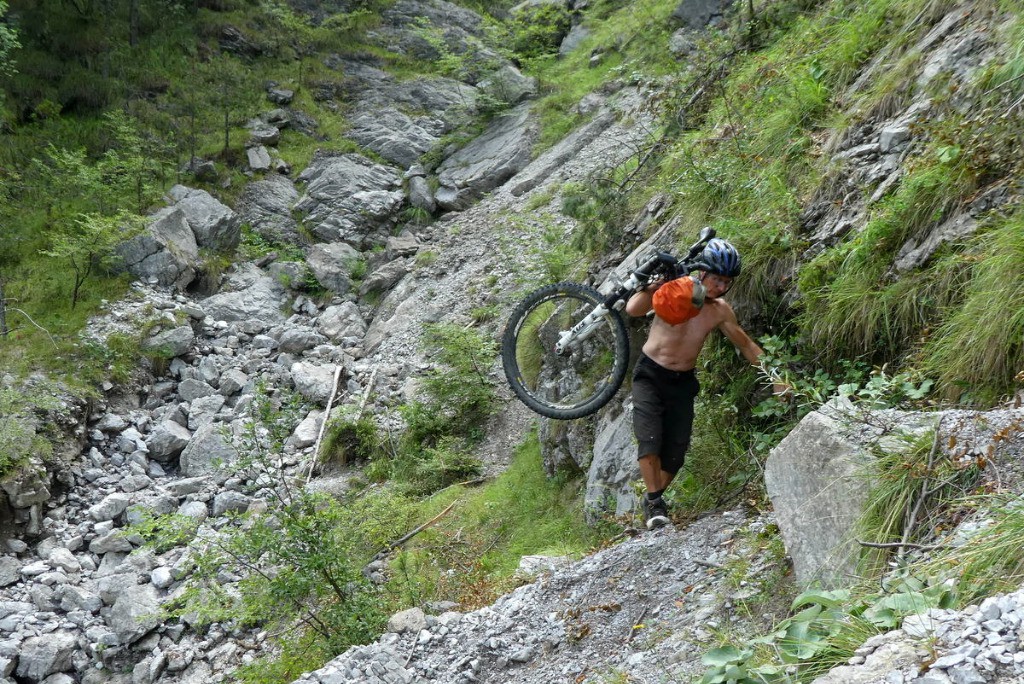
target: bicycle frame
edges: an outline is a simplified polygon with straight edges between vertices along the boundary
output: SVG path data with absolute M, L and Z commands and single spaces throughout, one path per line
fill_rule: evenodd
M 555 354 L 561 356 L 572 351 L 580 343 L 588 339 L 598 327 L 600 319 L 614 311 L 622 311 L 631 296 L 648 283 L 656 273 L 672 269 L 677 274 L 681 272 L 686 274 L 706 266 L 695 258 L 701 252 L 705 244 L 715 236 L 715 230 L 706 227 L 701 233 L 699 240 L 689 248 L 687 258 L 681 263 L 674 257 L 664 252 L 657 252 L 630 274 L 629 278 L 624 282 L 602 303 L 597 306 L 569 330 L 560 332 L 554 348 Z

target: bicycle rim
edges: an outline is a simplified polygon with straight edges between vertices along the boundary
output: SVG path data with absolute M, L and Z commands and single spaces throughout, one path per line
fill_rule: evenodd
M 506 376 L 513 390 L 528 407 L 544 416 L 559 419 L 579 418 L 594 413 L 611 399 L 622 384 L 628 360 L 628 340 L 624 323 L 617 312 L 609 312 L 596 323 L 591 334 L 560 356 L 553 350 L 561 332 L 569 329 L 594 309 L 604 298 L 592 288 L 572 283 L 560 283 L 544 287 L 528 296 L 512 314 L 503 337 L 502 358 Z

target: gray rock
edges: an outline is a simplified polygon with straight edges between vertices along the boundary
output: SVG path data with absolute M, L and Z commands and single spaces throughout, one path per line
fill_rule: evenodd
M 886 153 L 897 151 L 904 146 L 911 138 L 910 124 L 905 123 L 898 124 L 884 127 L 879 134 L 879 147 L 881 152 Z
M 60 601 L 60 608 L 66 612 L 77 610 L 82 610 L 91 614 L 97 614 L 104 605 L 99 595 L 81 587 L 65 585 L 59 589 Z
M 352 288 L 352 272 L 361 257 L 360 253 L 348 244 L 340 242 L 314 245 L 307 253 L 307 264 L 317 280 L 322 286 L 340 295 L 346 295 Z
M 570 28 L 569 32 L 563 39 L 559 47 L 559 55 L 564 56 L 572 52 L 584 41 L 591 35 L 589 30 L 584 24 L 576 24 Z
M 193 518 L 197 523 L 201 523 L 208 518 L 209 512 L 206 504 L 198 501 L 191 501 L 183 504 L 178 509 L 177 514 L 185 517 Z
M 189 478 L 217 472 L 221 468 L 233 462 L 236 457 L 236 452 L 227 442 L 220 426 L 212 424 L 200 428 L 192 437 L 189 443 L 182 452 L 179 458 L 180 467 L 182 475 Z
M 412 259 L 402 258 L 387 263 L 371 272 L 360 285 L 359 293 L 362 298 L 370 293 L 382 293 L 389 290 L 412 270 Z
M 10 556 L 0 557 L 0 587 L 5 587 L 15 583 L 21 579 L 21 575 L 20 571 L 22 564 L 18 559 Z
M 203 397 L 209 396 L 216 393 L 215 389 L 203 381 L 190 378 L 188 378 L 179 383 L 178 390 L 179 395 L 184 401 L 191 402 Z
M 292 208 L 300 198 L 292 180 L 276 173 L 262 180 L 247 184 L 239 201 L 237 210 L 242 221 L 249 224 L 256 233 L 269 240 L 289 244 L 298 244 L 299 238 L 296 221 L 292 216 Z
M 350 301 L 346 301 L 341 304 L 328 307 L 318 318 L 317 325 L 320 331 L 334 342 L 340 342 L 343 338 L 350 337 L 361 338 L 366 334 L 367 326 L 356 304 Z
M 429 116 L 411 117 L 395 107 L 387 106 L 358 114 L 353 117 L 348 135 L 362 146 L 375 152 L 385 159 L 401 167 L 406 167 L 416 162 L 423 154 L 431 149 L 445 130 L 443 122 Z
M 327 338 L 315 332 L 311 329 L 302 327 L 293 327 L 286 330 L 281 336 L 279 340 L 279 348 L 282 352 L 296 354 L 300 354 L 305 351 L 327 342 Z
M 252 500 L 247 496 L 235 491 L 227 490 L 218 493 L 214 498 L 212 509 L 213 516 L 220 516 L 230 513 L 244 513 L 248 508 Z
M 115 493 L 107 496 L 100 502 L 91 507 L 88 511 L 88 515 L 94 520 L 99 522 L 103 521 L 112 520 L 122 514 L 130 502 L 130 498 L 127 494 Z
M 318 411 L 312 411 L 300 422 L 289 439 L 289 443 L 296 448 L 301 449 L 311 446 L 316 442 L 323 416 L 322 412 Z
M 432 214 L 436 211 L 437 206 L 435 201 L 427 179 L 421 176 L 412 176 L 408 182 L 408 198 L 411 205 Z
M 331 366 L 324 366 L 303 362 L 297 362 L 291 366 L 290 371 L 297 392 L 309 400 L 322 405 L 326 405 L 333 387 L 335 368 Z
M 181 355 L 188 351 L 196 340 L 196 334 L 190 326 L 179 326 L 170 330 L 163 331 L 145 340 L 142 344 L 142 348 L 158 350 L 166 357 L 171 358 Z
M 7 495 L 8 501 L 13 508 L 27 508 L 33 505 L 45 502 L 50 499 L 49 482 L 49 474 L 43 466 L 35 461 L 23 467 L 20 471 L 6 477 L 0 482 L 0 486 Z
M 594 439 L 593 458 L 587 470 L 587 484 L 584 502 L 587 520 L 596 520 L 606 513 L 621 515 L 634 511 L 637 501 L 631 484 L 639 478 L 636 449 L 632 428 L 632 403 L 628 402 L 626 410 L 610 421 L 604 421 Z M 571 447 L 571 426 L 567 424 L 550 426 L 557 434 L 544 437 L 545 470 L 551 474 L 566 470 L 570 473 L 587 465 L 575 462 L 572 455 L 579 452 Z
M 286 88 L 275 87 L 269 89 L 267 94 L 268 100 L 276 104 L 283 105 L 287 105 L 291 103 L 294 97 L 294 91 Z
M 193 401 L 190 407 L 189 416 L 189 429 L 195 431 L 204 426 L 214 422 L 215 417 L 226 402 L 225 396 L 221 394 L 210 394 Z
M 392 170 L 353 153 L 339 156 L 317 159 L 299 175 L 299 180 L 307 182 L 306 191 L 295 207 L 307 214 L 304 222 L 319 239 L 330 242 L 345 241 L 362 248 L 372 247 L 371 234 L 380 230 L 386 230 L 396 223 L 398 212 L 404 199 L 400 177 Z
M 193 189 L 177 184 L 168 193 L 176 202 L 175 207 L 183 212 L 194 235 L 198 246 L 218 251 L 233 249 L 238 245 L 241 237 L 240 222 L 236 213 L 204 190 Z
M 112 552 L 117 553 L 126 553 L 132 551 L 133 547 L 131 543 L 120 530 L 111 530 L 94 539 L 89 543 L 89 552 L 99 555 L 107 554 Z
M 128 586 L 119 593 L 107 617 L 107 623 L 116 634 L 121 644 L 128 645 L 133 643 L 160 624 L 160 601 L 155 588 L 149 584 Z
M 182 497 L 200 492 L 213 481 L 211 477 L 207 476 L 200 476 L 174 480 L 164 485 L 168 491 L 175 496 Z
M 249 380 L 247 375 L 239 369 L 229 369 L 221 375 L 219 386 L 219 390 L 222 395 L 229 397 L 238 393 L 241 389 L 245 387 Z
M 246 273 L 246 277 L 239 278 L 235 284 L 239 286 L 239 290 L 219 293 L 203 300 L 203 306 L 214 320 L 232 321 L 242 321 L 259 318 L 271 323 L 281 322 L 285 318 L 279 311 L 285 297 L 284 288 L 274 279 L 263 275 L 257 269 Z
M 516 105 L 528 99 L 535 97 L 537 93 L 537 82 L 535 78 L 525 76 L 514 65 L 504 65 L 494 72 L 486 79 L 478 83 L 478 88 L 500 102 L 510 105 Z
M 71 550 L 63 547 L 57 547 L 50 552 L 48 556 L 48 561 L 56 568 L 70 574 L 76 573 L 82 571 L 82 565 L 74 555 Z
M 248 148 L 246 151 L 249 168 L 254 171 L 266 171 L 270 169 L 272 161 L 269 151 L 262 144 L 257 146 Z M 276 128 L 272 129 L 276 134 L 278 132 Z
M 721 19 L 726 9 L 732 4 L 731 0 L 682 0 L 673 12 L 672 17 L 691 29 L 699 30 Z
M 446 209 L 465 209 L 471 201 L 502 184 L 524 168 L 530 160 L 532 147 L 538 131 L 538 126 L 527 105 L 521 105 L 506 114 L 497 117 L 484 133 L 444 161 L 438 169 L 439 188 L 435 195 L 436 204 Z
M 591 121 L 579 128 L 545 152 L 509 181 L 506 186 L 514 196 L 519 196 L 537 187 L 571 159 L 608 129 L 617 119 L 612 111 L 604 111 L 594 117 Z
M 415 607 L 394 613 L 389 619 L 387 625 L 387 631 L 395 633 L 417 633 L 427 628 L 426 615 L 422 609 Z
M 194 234 L 189 226 L 185 213 L 177 209 L 155 213 L 154 219 L 143 232 L 117 247 L 116 252 L 123 262 L 127 271 L 143 280 L 163 286 L 174 286 L 183 291 L 195 278 L 199 265 L 199 253 Z
M 834 400 L 818 410 L 809 414 L 770 453 L 765 466 L 765 482 L 788 553 L 792 557 L 797 580 L 805 585 L 817 580 L 828 586 L 844 583 L 856 570 L 859 555 L 854 532 L 871 484 L 866 476 L 871 459 L 867 450 L 843 436 L 842 416 L 852 412 L 847 401 Z
M 115 433 L 123 431 L 128 427 L 128 423 L 122 416 L 111 413 L 105 413 L 96 423 L 95 428 L 103 432 L 111 433 Z
M 73 666 L 73 657 L 77 644 L 76 638 L 70 633 L 63 631 L 58 631 L 44 636 L 30 637 L 23 642 L 20 648 L 17 671 L 17 676 L 38 682 L 55 673 L 72 670 Z
M 182 451 L 191 439 L 192 435 L 187 428 L 173 421 L 167 420 L 158 424 L 149 437 L 146 443 L 150 456 L 157 460 L 165 462 L 174 458 Z
M 175 580 L 169 567 L 162 566 L 153 570 L 150 574 L 151 583 L 156 587 L 160 589 L 165 589 L 171 586 Z

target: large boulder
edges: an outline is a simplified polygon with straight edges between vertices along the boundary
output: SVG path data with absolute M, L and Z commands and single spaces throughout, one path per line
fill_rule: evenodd
M 311 363 L 297 362 L 291 366 L 290 372 L 297 392 L 310 401 L 325 406 L 333 389 L 335 366 L 322 366 Z
M 114 631 L 122 645 L 132 644 L 160 624 L 160 601 L 156 589 L 150 584 L 141 584 L 127 587 L 120 591 L 106 617 L 108 626 Z
M 440 186 L 435 194 L 435 200 L 440 207 L 452 210 L 464 209 L 474 200 L 504 183 L 525 167 L 530 162 L 532 147 L 538 133 L 538 125 L 527 104 L 523 104 L 504 115 L 497 117 L 484 133 L 444 161 L 438 169 L 438 178 Z
M 356 304 L 350 301 L 346 301 L 341 304 L 328 307 L 319 317 L 317 323 L 319 330 L 334 342 L 339 342 L 346 337 L 353 338 L 362 338 L 366 333 L 367 325 Z
M 294 207 L 307 214 L 303 223 L 321 240 L 330 242 L 345 241 L 363 250 L 383 241 L 390 228 L 397 223 L 399 210 L 404 200 L 400 176 L 393 170 L 357 154 L 318 157 L 299 175 L 299 180 L 307 182 L 306 192 Z
M 73 657 L 77 649 L 77 640 L 73 634 L 62 631 L 40 636 L 34 636 L 27 639 L 20 645 L 17 672 L 18 677 L 34 682 L 40 682 L 52 674 L 73 670 Z
M 588 519 L 597 520 L 604 514 L 622 515 L 633 511 L 638 501 L 631 485 L 640 478 L 632 426 L 632 402 L 628 401 L 625 410 L 611 420 L 602 421 L 594 438 L 593 457 L 587 472 L 587 485 L 585 495 L 585 508 Z M 545 467 L 551 471 L 578 468 L 585 464 L 577 464 L 568 454 L 582 453 L 577 443 L 574 448 L 565 449 L 566 456 L 559 462 L 549 464 L 548 449 L 545 454 Z M 564 434 L 564 439 L 571 444 L 577 422 L 547 421 L 555 424 L 548 430 L 561 430 Z M 575 435 L 577 442 L 582 441 L 583 436 Z
M 195 333 L 189 324 L 172 328 L 168 330 L 163 330 L 147 338 L 142 345 L 144 349 L 158 351 L 168 358 L 178 357 L 188 352 L 195 340 Z
M 359 252 L 343 241 L 315 245 L 307 252 L 307 266 L 321 285 L 327 289 L 339 295 L 346 295 L 352 288 L 352 273 L 361 256 Z
M 179 209 L 183 212 L 193 233 L 199 247 L 219 251 L 233 249 L 239 244 L 241 235 L 241 223 L 236 213 L 204 190 L 193 189 L 180 185 L 173 186 L 168 194 L 176 203 L 174 208 Z
M 256 267 L 244 266 L 227 281 L 223 292 L 204 299 L 202 305 L 207 314 L 216 320 L 231 321 L 260 320 L 270 323 L 283 322 L 285 317 L 280 311 L 286 296 L 284 287 L 275 279 L 266 275 Z
M 265 179 L 247 184 L 238 203 L 237 211 L 242 221 L 249 224 L 256 233 L 269 241 L 293 244 L 299 242 L 298 225 L 290 213 L 299 198 L 299 194 L 291 180 L 279 174 L 272 174 Z
M 198 429 L 182 452 L 179 459 L 181 475 L 185 477 L 193 477 L 214 473 L 235 460 L 237 452 L 229 443 L 223 432 L 224 426 L 217 424 L 206 424 Z
M 173 286 L 183 291 L 195 278 L 200 265 L 198 246 L 194 234 L 187 221 L 185 213 L 181 209 L 173 208 L 159 213 L 143 232 L 117 247 L 116 252 L 122 260 L 126 270 L 140 279 L 163 286 Z
M 787 551 L 792 559 L 797 580 L 805 586 L 817 581 L 826 587 L 843 585 L 856 573 L 860 555 L 855 532 L 871 487 L 869 469 L 873 459 L 867 449 L 848 435 L 848 426 L 852 421 L 853 409 L 846 400 L 835 399 L 807 416 L 771 451 L 766 463 L 764 480 Z

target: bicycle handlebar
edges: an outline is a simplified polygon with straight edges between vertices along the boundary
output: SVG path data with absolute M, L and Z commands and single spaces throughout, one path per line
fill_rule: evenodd
M 658 252 L 632 273 L 642 282 L 646 282 L 658 268 L 673 268 L 675 276 L 703 268 L 707 268 L 706 264 L 696 259 L 705 246 L 717 234 L 713 228 L 707 227 L 701 231 L 698 241 L 689 247 L 686 258 L 682 262 L 667 252 Z

